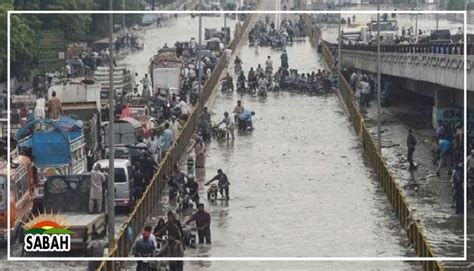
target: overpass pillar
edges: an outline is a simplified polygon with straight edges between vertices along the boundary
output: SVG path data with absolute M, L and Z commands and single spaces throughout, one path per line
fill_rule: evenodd
M 460 125 L 462 125 L 463 121 L 463 108 L 456 106 L 455 93 L 449 89 L 437 88 L 434 92 L 434 101 L 432 123 L 434 128 L 438 127 L 438 121 L 442 121 L 442 122 L 445 127 L 449 127 L 453 131 Z

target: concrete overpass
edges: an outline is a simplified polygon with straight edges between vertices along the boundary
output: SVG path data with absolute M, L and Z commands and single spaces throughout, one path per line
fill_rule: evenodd
M 448 88 L 464 90 L 464 66 L 463 55 L 438 54 L 430 53 L 415 53 L 381 52 L 381 73 L 387 75 L 419 81 L 433 83 Z M 342 49 L 342 64 L 346 67 L 348 66 L 371 73 L 377 73 L 377 53 L 371 51 Z M 469 55 L 466 65 L 468 78 L 472 78 L 474 57 Z M 474 92 L 474 80 L 468 80 L 467 89 Z

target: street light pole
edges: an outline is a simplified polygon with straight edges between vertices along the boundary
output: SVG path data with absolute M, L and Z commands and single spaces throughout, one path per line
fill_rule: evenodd
M 122 16 L 122 21 L 123 33 L 125 34 L 126 29 L 125 18 L 125 13 L 123 13 Z M 123 11 L 125 11 L 125 0 L 122 0 L 122 3 Z
M 438 30 L 439 26 L 439 13 L 436 13 L 436 30 Z M 439 11 L 439 0 L 437 0 L 436 5 L 436 11 Z
M 203 102 L 201 90 L 202 74 L 202 66 L 201 62 L 202 54 L 201 50 L 202 36 L 202 13 L 200 13 L 199 16 L 199 29 L 198 48 L 198 62 L 197 60 L 198 68 L 198 94 L 200 98 L 200 101 Z M 199 9 L 201 12 L 202 8 L 202 0 L 200 0 L 199 3 Z
M 382 142 L 381 135 L 381 65 L 380 44 L 380 0 L 377 0 L 377 12 L 378 10 L 377 17 L 377 84 L 376 82 L 377 88 L 377 136 L 378 148 L 381 153 Z
M 114 172 L 115 174 L 114 165 L 114 91 L 113 74 L 114 70 L 113 51 L 113 15 L 112 12 L 109 16 L 109 94 L 109 161 L 109 173 L 107 187 L 108 196 L 107 200 L 108 234 L 108 239 L 109 249 L 112 249 L 115 240 L 114 225 L 115 220 L 114 215 L 114 195 L 115 191 L 114 186 Z M 109 0 L 109 6 L 110 10 L 113 10 L 113 0 Z
M 338 68 L 341 69 L 342 69 L 341 56 L 342 52 L 341 51 L 342 35 L 341 31 L 342 25 L 341 27 L 342 14 L 340 11 L 339 16 L 338 33 L 338 57 L 337 62 L 338 60 Z M 342 7 L 341 0 L 338 1 L 339 5 L 339 10 L 342 11 Z

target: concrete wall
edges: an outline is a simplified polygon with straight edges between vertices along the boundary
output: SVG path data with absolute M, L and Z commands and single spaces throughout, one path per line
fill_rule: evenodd
M 415 80 L 428 82 L 451 88 L 462 90 L 464 89 L 463 82 L 464 78 L 463 69 L 463 55 L 445 55 L 433 54 L 411 53 L 381 53 L 381 70 L 382 74 Z M 360 51 L 354 50 L 342 50 L 342 62 L 344 66 L 351 66 L 357 69 L 373 73 L 376 72 L 377 57 L 375 52 Z M 467 66 L 468 74 L 468 79 L 474 75 L 472 67 L 474 60 L 473 56 L 468 56 Z M 474 80 L 469 80 L 468 81 L 467 89 L 474 92 Z

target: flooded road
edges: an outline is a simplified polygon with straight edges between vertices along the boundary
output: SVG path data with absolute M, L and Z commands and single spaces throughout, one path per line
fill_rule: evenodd
M 415 256 L 413 251 L 407 248 L 407 240 L 383 192 L 364 163 L 358 141 L 336 96 L 319 97 L 287 92 L 270 93 L 266 99 L 248 95 L 224 94 L 219 92 L 211 107 L 214 122 L 220 122 L 225 111 L 231 112 L 237 101 L 241 99 L 245 108 L 256 112 L 253 132 L 236 135 L 235 141 L 211 142 L 208 147 L 205 173 L 197 172 L 198 181 L 201 185 L 201 198 L 205 198 L 204 182 L 212 178 L 220 167 L 228 175 L 231 184 L 229 201 L 219 201 L 215 204 L 205 201 L 206 208 L 211 214 L 212 246 L 202 245 L 195 250 L 189 248 L 185 252 L 185 256 L 226 257 L 343 256 L 364 257 Z M 323 68 L 314 48 L 306 41 L 287 48 L 290 68 L 308 72 Z M 259 48 L 259 55 L 255 54 L 254 49 L 245 45 L 238 54 L 244 62 L 243 68 L 246 73 L 251 66 L 263 65 L 269 54 L 274 61 L 274 67 L 278 66 L 280 53 L 266 48 Z M 261 270 L 262 266 L 278 266 L 270 263 L 228 263 L 216 262 L 199 264 L 194 262 L 185 264 L 201 270 L 220 270 L 224 267 L 245 265 L 246 269 Z M 419 266 L 401 262 L 371 263 L 360 264 L 367 270 L 417 270 Z M 358 269 L 353 263 L 306 263 L 295 266 L 317 267 L 328 270 Z
M 204 245 L 184 251 L 186 256 L 219 257 L 243 257 L 344 256 L 387 257 L 394 256 L 415 257 L 413 250 L 407 248 L 408 242 L 385 196 L 364 162 L 357 138 L 344 113 L 337 96 L 317 97 L 294 93 L 271 93 L 264 100 L 255 96 L 219 93 L 212 105 L 213 121 L 220 121 L 224 111 L 232 112 L 237 100 L 242 100 L 245 108 L 256 111 L 254 121 L 255 131 L 247 134 L 238 134 L 233 142 L 211 142 L 208 148 L 205 172 L 195 173 L 201 185 L 201 197 L 205 198 L 205 187 L 201 184 L 214 176 L 217 169 L 222 168 L 231 181 L 230 201 L 218 201 L 215 205 L 203 200 L 211 216 L 212 246 Z M 406 262 L 293 262 L 186 262 L 185 270 L 284 270 L 307 269 L 330 270 L 420 270 L 418 265 Z M 148 61 L 165 42 L 170 46 L 177 40 L 188 40 L 193 34 L 197 37 L 197 18 L 185 17 L 168 20 L 169 27 L 151 28 L 145 34 L 145 50 L 126 57 L 120 62 L 128 65 L 142 77 L 148 70 Z M 288 48 L 289 66 L 308 73 L 323 67 L 315 51 L 307 41 Z M 0 270 L 18 269 L 29 270 L 84 270 L 86 263 L 66 262 L 2 262 Z M 268 54 L 274 61 L 274 67 L 278 66 L 280 53 L 266 48 L 259 48 L 260 53 L 255 55 L 254 49 L 244 45 L 239 54 L 244 62 L 243 67 L 245 71 L 259 63 L 263 65 Z M 223 23 L 223 17 L 203 17 L 203 23 L 208 27 L 220 27 Z M 118 216 L 118 227 L 126 216 Z M 234 22 L 228 19 L 228 25 L 233 26 Z

